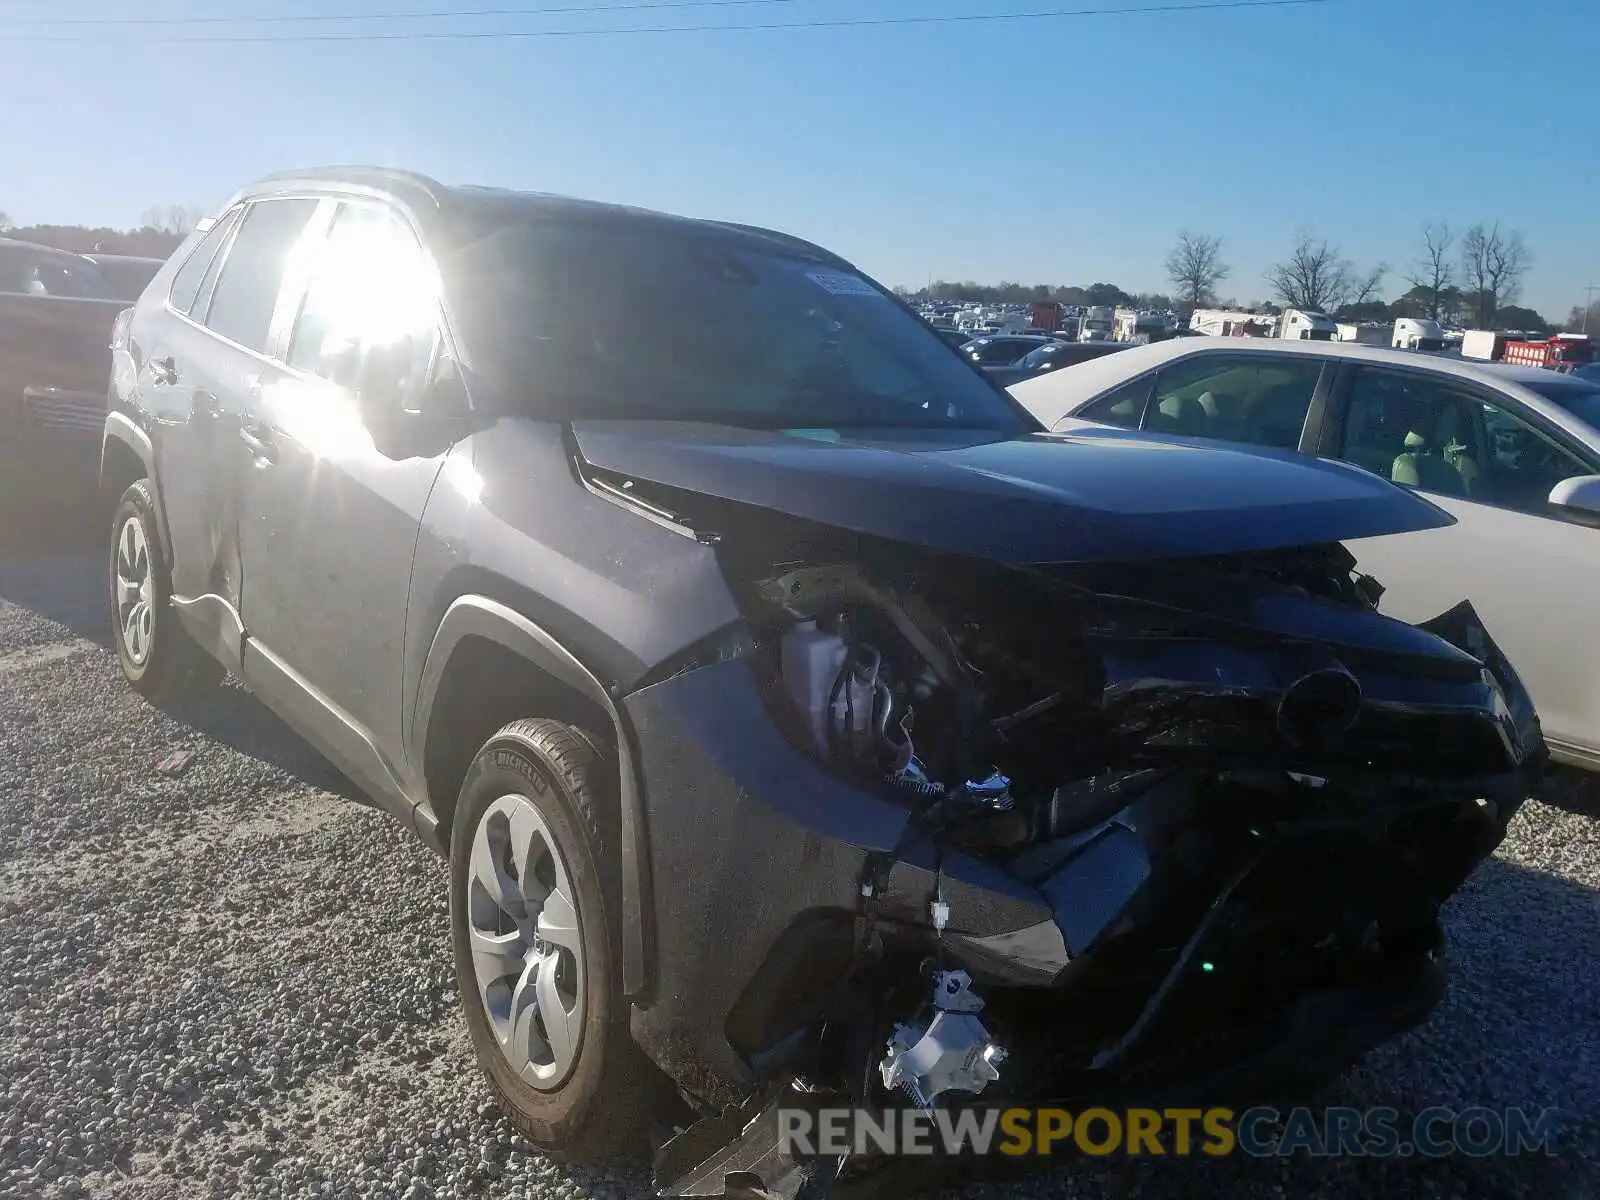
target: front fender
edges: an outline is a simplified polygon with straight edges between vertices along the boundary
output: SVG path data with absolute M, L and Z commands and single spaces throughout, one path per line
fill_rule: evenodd
M 504 647 L 601 708 L 611 719 L 618 758 L 624 993 L 634 999 L 646 992 L 651 978 L 651 919 L 649 858 L 636 749 L 630 728 L 612 695 L 595 674 L 554 637 L 510 606 L 480 595 L 462 595 L 449 605 L 435 632 L 423 664 L 415 707 L 407 731 L 406 759 L 414 764 L 422 761 L 422 747 L 426 747 L 440 685 L 455 649 L 467 638 L 482 638 Z

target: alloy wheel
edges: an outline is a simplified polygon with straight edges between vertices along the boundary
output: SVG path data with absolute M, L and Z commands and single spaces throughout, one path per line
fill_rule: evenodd
M 531 1087 L 550 1091 L 564 1083 L 577 1059 L 585 1015 L 585 961 L 569 868 L 549 828 L 530 798 L 512 793 L 491 802 L 477 823 L 468 868 L 467 924 L 475 979 L 488 1023 L 504 1057 Z
M 149 541 L 142 518 L 134 514 L 124 522 L 117 534 L 114 560 L 116 613 L 119 639 L 128 658 L 134 665 L 142 667 L 149 658 L 154 634 L 154 580 Z

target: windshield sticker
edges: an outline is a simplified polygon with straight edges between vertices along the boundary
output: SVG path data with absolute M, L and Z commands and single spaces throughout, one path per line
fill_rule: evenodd
M 881 293 L 864 280 L 858 277 L 844 273 L 829 271 L 808 272 L 808 277 L 820 287 L 832 295 L 882 297 Z

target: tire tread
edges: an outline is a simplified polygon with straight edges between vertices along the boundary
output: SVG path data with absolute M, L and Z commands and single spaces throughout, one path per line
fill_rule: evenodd
M 618 848 L 614 758 L 608 741 L 589 731 L 550 718 L 522 718 L 506 724 L 487 741 L 475 757 L 463 783 L 452 840 L 473 837 L 467 795 L 484 773 L 493 769 L 492 751 L 513 748 L 555 778 L 588 844 L 606 898 L 606 931 L 613 970 L 606 1066 L 595 1097 L 575 1121 L 551 1124 L 522 1112 L 489 1074 L 509 1123 L 547 1155 L 568 1162 L 594 1162 L 645 1150 L 643 1136 L 649 1109 L 651 1073 L 627 1029 L 628 1006 L 620 987 L 621 942 L 618 915 L 620 860 Z M 463 979 L 463 1004 L 476 1003 L 466 992 L 472 981 Z

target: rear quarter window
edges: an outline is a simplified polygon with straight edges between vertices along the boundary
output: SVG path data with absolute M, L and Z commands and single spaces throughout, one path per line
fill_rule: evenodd
M 193 308 L 203 279 L 237 219 L 239 209 L 235 209 L 224 215 L 203 237 L 198 240 L 174 277 L 168 300 L 171 307 L 180 313 L 189 314 Z
M 1099 398 L 1075 415 L 1082 419 L 1129 429 L 1139 429 L 1155 377 L 1147 375 L 1124 384 Z

